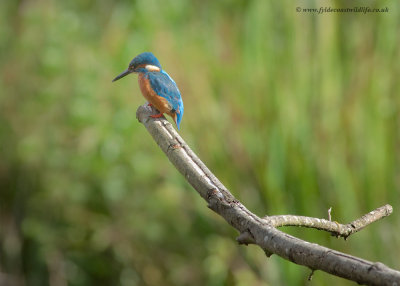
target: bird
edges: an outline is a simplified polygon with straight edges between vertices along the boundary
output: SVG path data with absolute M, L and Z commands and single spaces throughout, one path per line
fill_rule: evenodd
M 159 112 L 158 114 L 150 115 L 150 117 L 157 118 L 161 117 L 165 113 L 172 117 L 179 131 L 179 129 L 184 111 L 184 107 L 181 94 L 175 82 L 162 67 L 158 59 L 150 52 L 143 52 L 132 59 L 127 69 L 114 78 L 111 82 L 114 82 L 132 73 L 137 73 L 139 86 L 143 96 L 148 102 L 148 106 L 154 106 Z

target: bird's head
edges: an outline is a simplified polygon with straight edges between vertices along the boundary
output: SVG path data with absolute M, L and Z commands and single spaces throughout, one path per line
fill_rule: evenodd
M 122 78 L 131 73 L 136 73 L 154 71 L 159 71 L 162 69 L 160 63 L 156 57 L 150 52 L 144 52 L 135 57 L 130 63 L 127 69 L 120 74 L 115 78 L 114 77 L 113 82 Z

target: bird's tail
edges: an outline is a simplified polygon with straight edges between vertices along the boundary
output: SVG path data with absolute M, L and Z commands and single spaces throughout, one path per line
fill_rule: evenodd
M 179 114 L 175 113 L 173 115 L 173 119 L 179 131 L 180 128 L 180 126 L 181 116 Z
M 174 119 L 178 129 L 179 131 L 180 123 L 181 121 L 183 116 L 184 110 L 184 108 L 182 100 L 180 99 L 178 103 L 179 105 L 179 107 L 176 113 L 175 112 L 175 116 Z

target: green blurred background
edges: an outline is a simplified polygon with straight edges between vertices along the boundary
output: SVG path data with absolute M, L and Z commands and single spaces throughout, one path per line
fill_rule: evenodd
M 177 83 L 183 95 L 185 110 L 180 133 L 199 156 L 234 195 L 256 214 L 295 214 L 326 218 L 328 208 L 333 206 L 333 220 L 346 223 L 387 202 L 395 207 L 393 215 L 368 227 L 345 242 L 315 230 L 284 228 L 286 232 L 331 248 L 400 269 L 400 195 L 400 5 L 398 1 L 317 1 L 211 0 L 63 1 L 59 0 L 3 1 L 0 7 L 0 285 L 123 285 L 333 285 L 355 285 L 342 279 L 317 271 L 310 283 L 306 281 L 310 271 L 275 256 L 268 258 L 255 246 L 238 246 L 234 239 L 239 234 L 222 219 L 207 208 L 206 204 L 173 167 L 135 117 L 137 106 L 145 102 L 139 91 L 135 75 L 114 83 L 110 81 L 125 68 L 133 57 L 144 51 L 152 51 Z M 296 12 L 296 8 L 342 7 L 347 6 L 388 7 L 389 13 L 327 13 L 322 15 Z

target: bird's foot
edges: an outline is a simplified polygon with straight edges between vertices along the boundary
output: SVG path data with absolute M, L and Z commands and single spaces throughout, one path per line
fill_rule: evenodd
M 155 118 L 159 118 L 163 116 L 163 113 L 158 113 L 160 114 L 150 115 L 150 117 Z
M 153 106 L 152 103 L 148 103 L 147 106 Z

